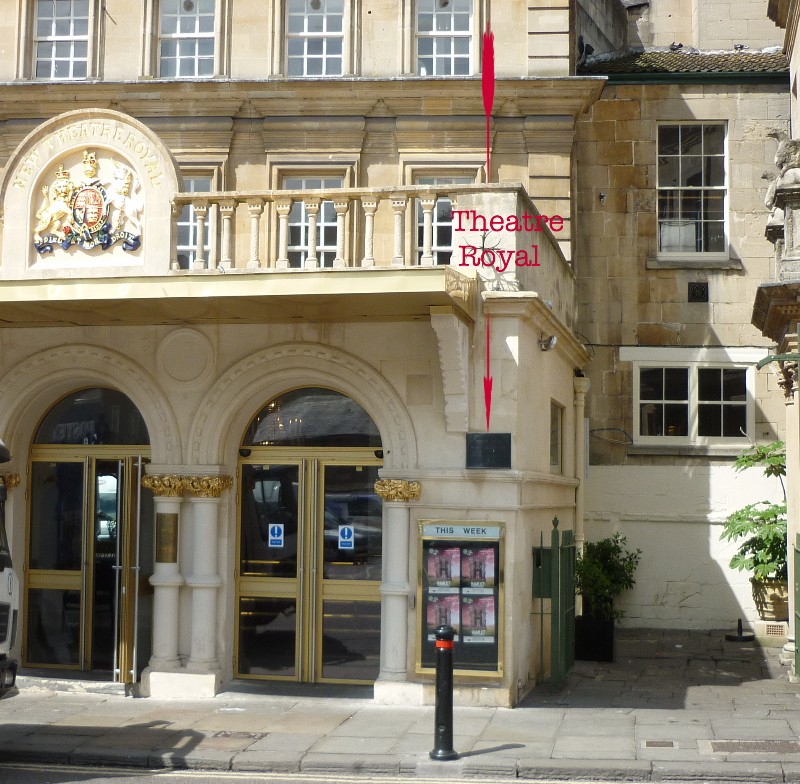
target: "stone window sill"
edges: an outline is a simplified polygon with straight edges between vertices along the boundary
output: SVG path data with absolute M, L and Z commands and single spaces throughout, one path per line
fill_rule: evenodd
M 737 258 L 719 259 L 707 259 L 700 257 L 694 257 L 689 256 L 682 258 L 671 258 L 667 259 L 653 258 L 646 258 L 646 269 L 718 269 L 722 270 L 727 269 L 742 269 L 743 265 L 741 260 Z
M 670 455 L 704 457 L 736 458 L 748 444 L 726 445 L 628 445 L 626 454 L 633 455 Z

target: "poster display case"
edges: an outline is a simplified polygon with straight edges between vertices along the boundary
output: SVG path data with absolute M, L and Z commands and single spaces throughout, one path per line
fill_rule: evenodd
M 418 643 L 417 668 L 419 672 L 433 671 L 435 667 L 435 628 L 449 624 L 455 631 L 454 672 L 467 675 L 502 675 L 502 627 L 503 608 L 502 552 L 503 524 L 462 521 L 422 520 L 420 524 L 420 538 L 418 593 Z

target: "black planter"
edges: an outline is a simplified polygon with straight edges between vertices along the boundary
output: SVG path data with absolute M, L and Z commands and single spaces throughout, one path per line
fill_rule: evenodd
M 583 660 L 605 662 L 614 662 L 614 634 L 615 624 L 614 620 L 595 619 L 584 616 L 577 616 L 575 630 L 575 660 Z

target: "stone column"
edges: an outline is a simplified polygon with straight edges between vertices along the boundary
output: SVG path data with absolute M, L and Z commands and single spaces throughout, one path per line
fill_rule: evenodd
M 182 502 L 183 480 L 179 475 L 148 475 L 142 477 L 142 486 L 150 490 L 154 496 L 156 548 L 153 574 L 149 579 L 154 589 L 153 602 L 153 638 L 152 653 L 149 665 L 150 670 L 174 670 L 182 666 L 178 655 L 179 623 L 179 589 L 185 583 L 178 567 L 178 536 L 180 507 Z
M 189 501 L 193 506 L 192 536 L 193 540 L 192 574 L 186 577 L 186 583 L 192 590 L 191 633 L 190 659 L 187 663 L 187 671 L 195 673 L 212 673 L 219 678 L 220 667 L 216 654 L 217 591 L 222 583 L 217 571 L 217 534 L 219 505 L 221 494 L 232 487 L 232 477 L 216 475 L 212 476 L 190 476 L 184 478 L 184 490 L 190 497 Z
M 384 501 L 383 530 L 383 579 L 380 589 L 382 597 L 381 652 L 380 680 L 395 681 L 405 681 L 407 672 L 408 634 L 408 601 L 414 590 L 409 582 L 409 567 L 410 501 L 419 499 L 421 486 L 419 482 L 396 479 L 380 479 L 375 484 L 375 491 Z
M 781 364 L 782 379 L 780 385 L 784 390 L 786 409 L 786 430 L 785 445 L 786 453 L 787 527 L 787 550 L 789 611 L 787 640 L 780 657 L 782 663 L 791 667 L 790 679 L 794 680 L 798 677 L 794 670 L 796 644 L 794 583 L 795 579 L 794 558 L 794 547 L 797 535 L 800 531 L 800 497 L 798 483 L 793 479 L 800 474 L 800 405 L 798 405 L 798 364 L 785 362 Z M 798 350 L 795 345 L 789 345 L 786 350 L 794 352 Z

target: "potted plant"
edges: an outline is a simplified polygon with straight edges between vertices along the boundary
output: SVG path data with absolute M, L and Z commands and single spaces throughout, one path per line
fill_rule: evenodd
M 752 572 L 751 582 L 754 602 L 761 620 L 775 621 L 788 619 L 787 515 L 783 477 L 786 473 L 784 442 L 779 441 L 763 446 L 753 445 L 741 453 L 734 464 L 737 471 L 760 466 L 766 476 L 777 476 L 781 482 L 784 498 L 783 504 L 763 501 L 748 505 L 733 512 L 725 522 L 721 538 L 730 541 L 744 540 L 728 564 L 733 568 Z
M 578 555 L 576 563 L 576 590 L 583 598 L 583 615 L 576 618 L 576 659 L 599 661 L 613 661 L 615 619 L 622 617 L 623 613 L 614 607 L 616 598 L 635 584 L 634 578 L 642 550 L 626 550 L 627 538 L 618 532 L 610 537 L 585 544 L 583 553 Z

